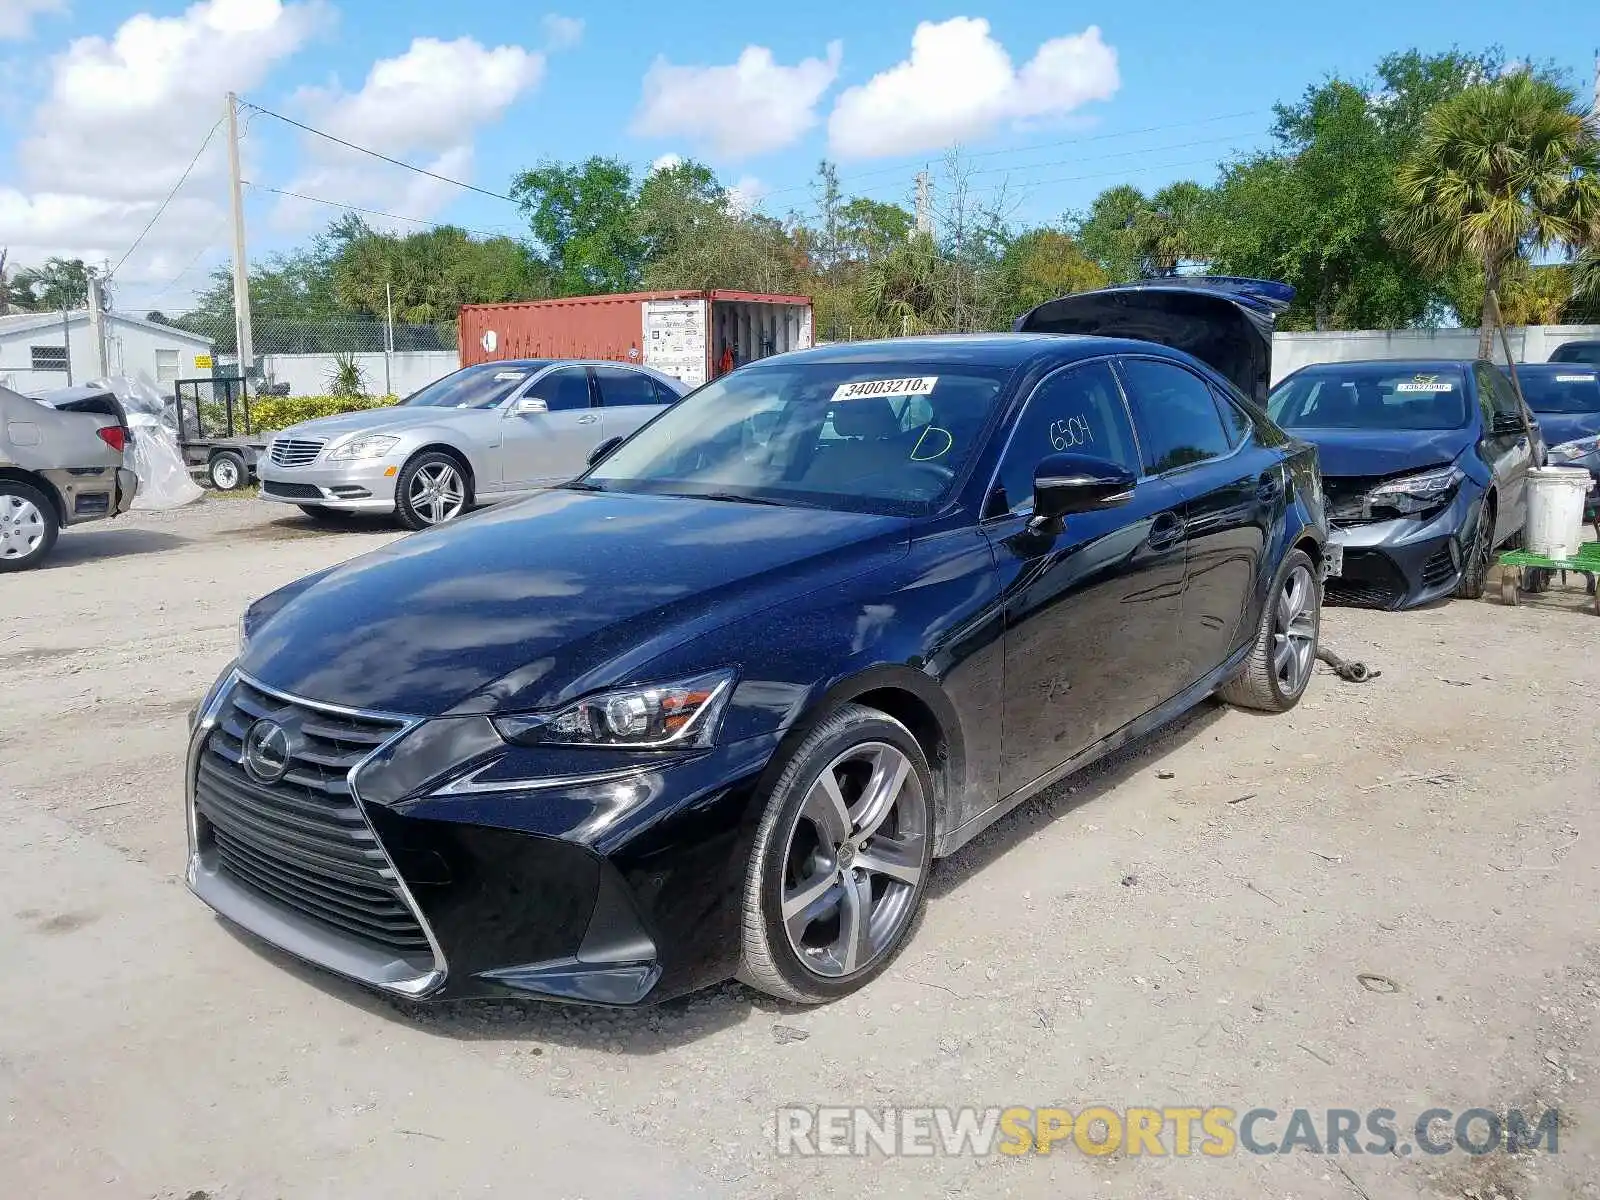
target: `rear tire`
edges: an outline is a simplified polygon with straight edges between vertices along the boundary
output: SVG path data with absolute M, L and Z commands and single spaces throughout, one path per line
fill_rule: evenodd
M 745 885 L 741 981 L 774 997 L 800 1004 L 819 1004 L 849 995 L 884 971 L 914 935 L 925 899 L 934 838 L 932 777 L 920 745 L 904 725 L 876 709 L 846 703 L 823 719 L 792 753 L 773 787 L 754 842 Z
M 1462 574 L 1454 594 L 1458 598 L 1468 600 L 1482 599 L 1486 587 L 1488 571 L 1493 555 L 1494 510 L 1487 496 L 1481 503 L 1473 540 L 1467 551 L 1467 559 L 1462 568 Z
M 59 533 L 59 524 L 54 505 L 41 490 L 29 484 L 8 480 L 0 480 L 0 573 L 18 572 L 36 567 L 50 553 Z
M 1313 673 L 1319 632 L 1322 590 L 1319 570 L 1305 551 L 1296 548 L 1287 555 L 1270 590 L 1253 647 L 1241 672 L 1219 689 L 1218 694 L 1228 704 L 1258 711 L 1280 713 L 1293 708 L 1303 695 Z

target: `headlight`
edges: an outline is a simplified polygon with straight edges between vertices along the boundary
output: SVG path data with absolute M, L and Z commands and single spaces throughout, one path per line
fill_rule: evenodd
M 1373 489 L 1367 496 L 1368 510 L 1391 509 L 1403 515 L 1414 515 L 1435 509 L 1447 502 L 1466 475 L 1459 468 L 1453 465 L 1423 472 L 1391 481 Z
M 365 460 L 380 458 L 387 454 L 399 441 L 399 437 L 384 435 L 369 435 L 357 438 L 331 451 L 327 457 L 329 461 L 342 461 Z
M 641 749 L 700 749 L 714 744 L 723 710 L 732 691 L 736 672 L 727 669 L 669 683 L 634 686 L 587 697 L 548 714 L 522 714 L 494 718 L 494 725 L 504 740 L 522 745 L 596 746 Z
M 1547 462 L 1556 465 L 1581 459 L 1600 451 L 1600 436 L 1590 436 L 1562 443 L 1550 448 L 1547 453 Z

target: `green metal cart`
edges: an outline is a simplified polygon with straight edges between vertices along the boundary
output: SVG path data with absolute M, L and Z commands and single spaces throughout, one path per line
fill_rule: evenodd
M 1593 598 L 1595 612 L 1600 615 L 1600 591 L 1595 584 L 1600 572 L 1600 540 L 1583 543 L 1575 556 L 1568 559 L 1551 558 L 1517 550 L 1501 554 L 1498 560 L 1502 569 L 1501 590 L 1503 603 L 1518 605 L 1522 592 L 1535 594 L 1547 591 L 1555 572 L 1572 572 L 1586 576 L 1588 594 Z

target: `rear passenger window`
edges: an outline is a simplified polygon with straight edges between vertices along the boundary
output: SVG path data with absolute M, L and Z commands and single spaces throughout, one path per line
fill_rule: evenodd
M 1247 415 L 1223 392 L 1213 387 L 1213 395 L 1219 411 L 1222 415 L 1225 431 L 1231 446 L 1238 446 L 1250 435 L 1252 423 Z
M 553 370 L 541 377 L 529 390 L 527 395 L 532 398 L 544 399 L 550 412 L 590 408 L 589 384 L 586 369 L 582 367 L 564 367 Z
M 1209 385 L 1197 376 L 1174 364 L 1148 359 L 1126 359 L 1121 365 L 1127 380 L 1141 442 L 1146 470 L 1155 475 L 1224 455 L 1232 448 Z
M 599 387 L 602 405 L 613 407 L 655 405 L 661 402 L 658 398 L 654 381 L 642 373 L 621 367 L 594 366 L 593 370 Z
M 1139 468 L 1133 431 L 1114 376 L 1104 361 L 1055 372 L 1039 384 L 1031 395 L 1013 433 L 998 477 L 1007 508 L 1013 511 L 1032 505 L 1034 471 L 1043 458 L 1056 453 L 1076 453 L 1111 460 L 1138 474 Z

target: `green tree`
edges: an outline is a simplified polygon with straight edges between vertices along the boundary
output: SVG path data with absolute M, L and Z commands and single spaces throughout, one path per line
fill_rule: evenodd
M 41 267 L 18 270 L 9 282 L 9 301 L 14 307 L 31 311 L 55 311 L 87 307 L 90 280 L 99 276 L 99 269 L 84 264 L 84 260 L 49 257 Z
M 1011 241 L 1002 260 L 1006 313 L 1013 317 L 1055 297 L 1106 286 L 1109 280 L 1105 270 L 1086 254 L 1071 236 L 1058 230 L 1036 229 L 1024 233 Z
M 576 166 L 547 161 L 516 176 L 510 193 L 518 200 L 549 263 L 557 290 L 564 295 L 626 291 L 639 283 L 647 252 L 636 221 L 637 190 L 631 168 L 620 160 L 595 156 Z
M 1511 262 L 1548 249 L 1583 247 L 1600 242 L 1600 140 L 1577 106 L 1575 93 L 1550 77 L 1519 71 L 1469 88 L 1437 105 L 1424 120 L 1421 136 L 1397 175 L 1399 207 L 1392 224 L 1395 238 L 1424 270 L 1443 271 L 1465 256 L 1481 266 L 1485 289 L 1480 321 L 1479 355 L 1488 358 L 1493 340 L 1491 293 L 1495 293 Z
M 840 260 L 851 263 L 869 262 L 885 254 L 908 239 L 914 226 L 914 216 L 902 206 L 858 197 L 850 200 L 839 207 L 836 222 L 835 241 Z
M 1179 181 L 1148 197 L 1133 185 L 1118 185 L 1099 194 L 1088 212 L 1069 221 L 1077 242 L 1114 282 L 1176 274 L 1184 263 L 1206 257 L 1203 217 L 1207 194 L 1202 186 L 1191 181 Z

